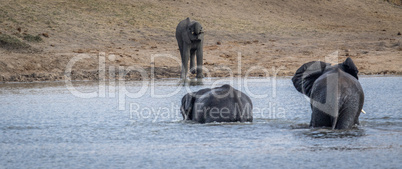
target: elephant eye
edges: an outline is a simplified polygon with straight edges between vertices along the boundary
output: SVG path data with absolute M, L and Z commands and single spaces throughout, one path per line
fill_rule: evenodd
M 194 35 L 194 32 L 191 33 Z

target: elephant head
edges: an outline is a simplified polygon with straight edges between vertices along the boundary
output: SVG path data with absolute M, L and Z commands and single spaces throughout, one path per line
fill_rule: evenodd
M 339 67 L 344 71 L 348 73 L 357 79 L 358 79 L 358 76 L 357 75 L 359 71 L 358 70 L 354 63 L 350 57 L 348 57 L 343 63 L 339 64 Z
M 200 23 L 199 22 L 195 22 L 191 25 L 190 26 L 190 31 L 191 31 L 193 35 L 198 35 L 202 33 L 203 33 L 203 29 Z
M 191 41 L 200 40 L 203 35 L 203 29 L 200 23 L 196 21 L 191 21 L 190 18 L 188 18 L 185 20 L 187 27 L 186 31 L 184 31 L 182 36 L 183 36 L 184 41 L 187 43 L 191 43 Z
M 357 77 L 358 72 L 357 68 L 353 62 L 351 58 L 348 57 L 344 62 L 337 65 L 332 66 L 328 63 L 323 62 L 319 61 L 314 61 L 303 64 L 296 72 L 293 78 L 292 79 L 293 84 L 297 90 L 298 91 L 310 97 L 313 84 L 319 77 L 328 71 L 338 68 L 358 79 L 358 75 Z

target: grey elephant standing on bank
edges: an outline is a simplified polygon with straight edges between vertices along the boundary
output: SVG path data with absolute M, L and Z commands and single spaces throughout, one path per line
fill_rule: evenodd
M 191 20 L 188 18 L 179 23 L 176 29 L 176 37 L 178 44 L 180 52 L 182 63 L 181 78 L 184 79 L 187 77 L 188 65 L 188 61 L 190 57 L 190 70 L 192 74 L 197 73 L 196 78 L 203 78 L 202 70 L 203 58 L 203 49 L 204 33 L 202 27 L 200 23 L 196 21 Z M 197 57 L 197 65 L 195 68 L 195 54 Z
M 201 123 L 218 122 L 253 122 L 253 117 L 252 112 L 253 106 L 250 98 L 245 94 L 235 89 L 229 85 L 222 85 L 224 86 L 213 88 L 208 88 L 199 90 L 198 92 L 186 94 L 182 99 L 181 112 L 184 120 L 190 120 Z
M 310 62 L 303 65 L 297 70 L 292 80 L 296 89 L 310 98 L 312 113 L 310 125 L 312 127 L 332 127 L 332 129 L 351 129 L 355 124 L 359 124 L 359 116 L 362 111 L 364 100 L 364 95 L 363 90 L 358 80 L 358 71 L 351 58 L 347 58 L 344 62 L 337 65 L 332 66 L 328 63 L 317 61 Z

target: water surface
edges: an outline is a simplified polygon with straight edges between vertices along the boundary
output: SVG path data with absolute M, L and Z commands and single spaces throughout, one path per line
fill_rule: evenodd
M 106 82 L 104 87 L 96 82 L 76 82 L 69 88 L 63 83 L 34 83 L 0 84 L 0 164 L 1 168 L 176 168 L 265 168 L 270 167 L 293 168 L 337 167 L 344 168 L 399 168 L 402 164 L 402 150 L 401 146 L 402 126 L 401 104 L 402 96 L 402 77 L 383 77 L 368 76 L 359 78 L 365 93 L 364 109 L 367 113 L 360 116 L 361 125 L 351 130 L 336 131 L 308 128 L 311 112 L 308 100 L 295 90 L 289 78 L 267 79 L 251 79 L 246 84 L 244 79 L 235 81 L 213 79 L 204 81 L 202 85 L 180 87 L 177 79 L 158 80 L 143 87 L 142 82 L 131 82 L 110 84 Z M 187 92 L 230 82 L 235 88 L 240 89 L 251 97 L 254 105 L 254 122 L 250 123 L 197 124 L 183 121 L 179 112 L 180 100 Z M 95 93 L 94 98 L 88 93 Z

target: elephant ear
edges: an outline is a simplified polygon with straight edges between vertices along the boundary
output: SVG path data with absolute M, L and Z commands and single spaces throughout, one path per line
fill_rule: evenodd
M 340 68 L 344 71 L 348 73 L 357 79 L 358 79 L 357 73 L 358 75 L 358 70 L 356 66 L 350 57 L 348 57 L 344 62 L 340 64 Z
M 191 26 L 191 22 L 190 18 L 187 18 L 185 21 L 185 25 L 186 25 L 185 29 L 182 33 L 182 37 L 184 42 L 188 44 L 192 43 L 191 42 L 189 35 L 190 33 L 191 35 L 191 29 L 190 31 Z
M 192 120 L 192 110 L 195 99 L 194 95 L 193 93 L 189 93 L 185 95 L 182 99 L 181 104 L 182 102 L 181 108 L 180 110 L 184 120 Z
M 330 66 L 330 64 L 324 62 L 318 61 L 314 61 L 303 64 L 299 69 L 298 69 L 292 79 L 293 84 L 296 89 L 301 93 L 306 94 L 304 95 L 310 96 L 312 87 L 316 79 L 322 75 L 325 70 L 325 68 Z

